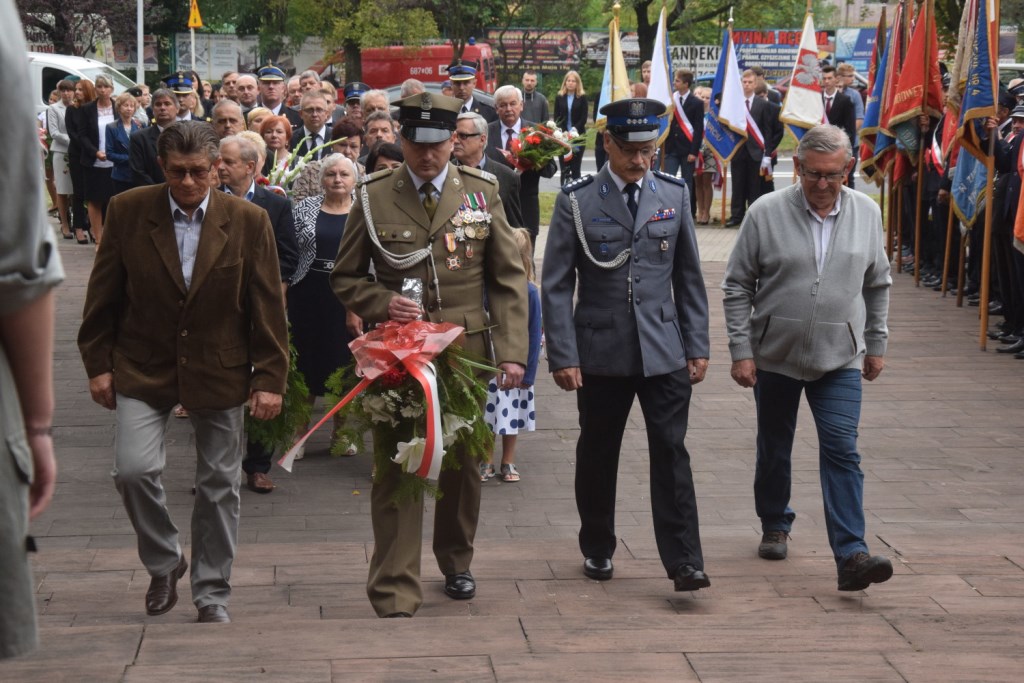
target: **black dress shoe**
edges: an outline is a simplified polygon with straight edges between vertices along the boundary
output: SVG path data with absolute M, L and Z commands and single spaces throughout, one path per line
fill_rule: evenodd
M 1001 302 L 990 302 L 988 309 L 990 315 L 1002 315 L 1004 311 L 1004 308 Z
M 151 582 L 145 597 L 146 613 L 151 616 L 156 616 L 164 614 L 170 611 L 176 603 L 178 595 L 176 586 L 178 581 L 184 574 L 187 569 L 188 565 L 184 557 L 181 557 L 178 564 L 170 573 L 160 576 L 151 577 Z
M 735 219 L 731 218 L 725 223 L 725 227 L 737 227 L 741 225 L 743 219 Z
M 466 571 L 461 573 L 445 576 L 445 582 L 444 591 L 450 598 L 460 600 L 475 598 L 476 588 L 475 581 L 470 572 Z
M 396 613 L 391 613 L 383 616 L 382 618 L 411 618 L 412 614 L 405 612 L 394 612 Z
M 586 557 L 583 566 L 583 571 L 586 576 L 591 579 L 601 581 L 610 580 L 613 575 L 613 567 L 611 559 L 607 558 L 591 557 Z
M 1015 353 L 1013 357 L 1020 360 L 1024 360 L 1024 351 L 1016 353 Z
M 230 618 L 226 606 L 218 604 L 211 604 L 199 608 L 198 623 L 230 623 Z
M 673 577 L 675 591 L 680 592 L 697 590 L 701 588 L 706 588 L 710 586 L 710 580 L 705 572 L 689 564 L 684 564 L 677 569 Z
M 1018 334 L 1014 333 L 1007 333 L 999 336 L 997 339 L 1000 343 L 1007 344 L 1015 344 L 1020 341 L 1021 341 L 1022 337 Z
M 996 353 L 1007 354 L 1015 354 L 1024 351 L 1024 340 L 1020 340 L 1010 346 L 1000 347 L 996 349 Z

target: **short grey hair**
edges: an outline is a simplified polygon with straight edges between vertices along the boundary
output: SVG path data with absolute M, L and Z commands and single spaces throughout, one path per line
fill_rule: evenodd
M 849 137 L 843 129 L 830 124 L 821 124 L 807 131 L 800 140 L 797 150 L 797 156 L 802 165 L 805 160 L 805 154 L 809 151 L 827 154 L 844 151 L 847 161 L 852 157 L 852 147 Z
M 220 147 L 221 151 L 226 145 L 234 144 L 238 146 L 239 150 L 239 155 L 244 162 L 258 164 L 259 160 L 259 151 L 256 145 L 248 138 L 238 134 L 224 137 L 220 142 Z
M 211 115 L 214 116 L 221 110 L 231 107 L 233 107 L 238 110 L 239 118 L 243 118 L 241 105 L 230 99 L 225 98 L 217 102 L 213 107 L 211 111 Z
M 258 79 L 256 75 L 251 73 L 241 73 L 236 80 L 236 85 L 241 79 L 246 78 L 251 79 L 258 86 Z
M 500 87 L 495 91 L 493 96 L 495 104 L 502 100 L 510 99 L 514 97 L 516 101 L 521 102 L 523 101 L 523 95 L 521 89 L 514 85 L 508 84 Z
M 386 104 L 389 104 L 389 99 L 386 91 L 379 89 L 373 89 L 363 93 L 360 97 L 360 106 L 365 107 L 366 99 L 373 97 L 383 97 Z
M 394 129 L 394 122 L 389 111 L 376 110 L 366 117 L 363 122 L 364 124 L 363 128 L 364 132 L 368 129 L 370 124 L 375 121 L 384 120 L 388 121 Z
M 176 108 L 179 106 L 178 96 L 171 90 L 167 88 L 160 88 L 152 92 L 151 98 L 151 102 L 154 102 L 158 99 L 164 99 L 162 98 L 170 99 L 174 104 Z
M 323 101 L 326 105 L 327 101 L 327 97 L 323 92 L 318 89 L 314 89 L 303 93 L 300 99 L 300 108 L 304 108 L 306 104 L 314 100 L 318 100 Z
M 349 158 L 342 154 L 335 153 L 322 158 L 318 181 L 321 187 L 327 171 L 336 166 L 344 164 L 348 166 L 354 180 L 358 178 L 358 171 L 354 163 Z
M 457 120 L 470 120 L 473 124 L 475 132 L 483 136 L 486 136 L 488 128 L 488 124 L 484 117 L 474 112 L 465 112 L 458 115 Z
M 289 87 L 293 82 L 295 83 L 299 83 L 301 79 L 299 75 L 294 75 L 287 79 L 286 83 Z
M 402 83 L 399 97 L 403 99 L 414 94 L 425 92 L 425 86 L 420 80 L 413 78 L 408 78 Z
M 308 78 L 313 78 L 319 83 L 321 80 L 320 75 L 316 72 L 312 70 L 305 70 L 300 74 L 296 77 L 300 80 Z

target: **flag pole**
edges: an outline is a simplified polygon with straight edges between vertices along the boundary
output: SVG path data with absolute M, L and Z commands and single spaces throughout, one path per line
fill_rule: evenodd
M 994 212 L 993 185 L 995 171 L 994 164 L 994 153 L 997 134 L 993 129 L 989 134 L 988 154 L 986 158 L 987 175 L 985 193 L 986 205 L 984 225 L 980 293 L 980 350 L 985 351 L 987 346 L 987 336 L 989 313 L 988 307 L 990 294 L 991 242 L 992 217 Z
M 892 191 L 892 181 L 883 175 L 881 182 L 881 193 L 883 200 L 887 193 L 886 188 L 888 185 L 889 207 L 889 213 L 885 216 L 887 229 L 886 234 L 885 246 L 889 262 L 892 263 L 894 239 L 893 218 L 895 205 L 895 200 Z
M 903 248 L 902 233 L 902 224 L 903 196 L 902 187 L 896 184 L 894 179 L 892 179 L 891 186 L 891 191 L 895 193 L 895 205 L 896 211 L 893 222 L 894 228 L 894 236 L 895 253 L 897 261 L 897 273 L 904 273 L 902 249 Z M 894 163 L 893 174 L 895 170 L 895 165 Z M 896 155 L 900 154 L 897 150 Z
M 968 239 L 963 234 L 960 241 L 959 256 L 957 279 L 957 296 L 956 307 L 962 308 L 963 304 L 966 275 L 966 255 Z
M 952 206 L 951 195 L 947 203 L 949 203 L 947 220 L 946 239 L 944 253 L 941 289 L 942 297 L 945 297 L 947 293 L 947 275 L 951 257 L 951 248 L 954 220 L 954 211 Z

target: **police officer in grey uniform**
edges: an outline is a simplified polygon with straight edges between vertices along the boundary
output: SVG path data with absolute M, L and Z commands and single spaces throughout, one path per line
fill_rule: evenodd
M 635 396 L 639 396 L 648 434 L 652 507 L 656 540 L 662 562 L 677 591 L 697 590 L 711 585 L 704 571 L 693 482 L 685 439 L 692 385 L 703 380 L 708 363 L 709 343 L 707 301 L 685 181 L 650 170 L 664 104 L 651 99 L 628 99 L 611 103 L 600 110 L 608 119 L 603 139 L 609 162 L 596 174 L 567 185 L 557 199 L 545 253 L 541 291 L 550 370 L 561 389 L 577 392 L 580 427 L 577 454 L 575 489 L 581 524 L 579 539 L 585 576 L 598 580 L 611 579 L 616 541 L 614 522 L 617 471 L 622 434 Z

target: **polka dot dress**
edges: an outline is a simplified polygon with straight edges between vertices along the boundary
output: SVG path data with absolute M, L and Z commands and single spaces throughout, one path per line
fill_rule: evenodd
M 499 390 L 495 380 L 489 382 L 487 400 L 485 411 L 485 420 L 495 434 L 500 435 L 514 435 L 522 431 L 535 431 L 535 423 L 534 387 L 505 390 Z

